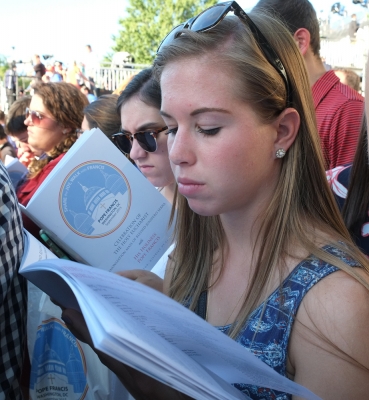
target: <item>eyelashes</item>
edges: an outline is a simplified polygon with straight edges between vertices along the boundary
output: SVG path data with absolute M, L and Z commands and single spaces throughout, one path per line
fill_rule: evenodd
M 220 127 L 209 129 L 202 129 L 200 126 L 196 127 L 196 132 L 198 132 L 204 135 L 205 136 L 212 136 L 218 134 L 221 129 Z M 172 134 L 170 135 L 174 135 L 177 133 L 178 129 L 178 127 L 174 127 L 176 128 L 167 129 L 169 130 L 165 133 L 167 135 Z
M 178 127 L 174 128 L 172 128 L 167 130 L 167 132 L 165 132 L 165 135 L 173 134 L 174 135 L 177 133 Z
M 206 130 L 201 128 L 202 127 L 198 127 L 197 126 L 196 131 L 205 135 L 206 136 L 211 136 L 215 135 L 219 132 L 221 128 L 219 127 Z

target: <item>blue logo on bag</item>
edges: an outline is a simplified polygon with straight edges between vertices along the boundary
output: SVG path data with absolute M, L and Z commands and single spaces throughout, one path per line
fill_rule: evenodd
M 59 206 L 61 213 L 63 219 L 70 229 L 79 235 L 85 237 L 93 238 L 105 236 L 116 230 L 124 221 L 128 214 L 131 202 L 131 191 L 128 181 L 123 173 L 112 164 L 102 161 L 91 161 L 82 164 L 72 170 L 65 179 L 60 189 L 59 202 Z
M 83 352 L 77 340 L 61 321 L 54 318 L 45 321 L 39 326 L 35 343 L 33 355 L 31 362 L 30 393 L 33 400 L 43 400 L 66 399 L 81 400 L 85 398 L 88 388 L 86 377 L 86 364 Z

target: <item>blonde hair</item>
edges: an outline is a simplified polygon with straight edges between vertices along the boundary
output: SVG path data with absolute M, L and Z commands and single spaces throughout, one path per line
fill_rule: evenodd
M 343 222 L 327 182 L 316 124 L 310 86 L 302 57 L 290 34 L 279 21 L 264 13 L 250 16 L 280 57 L 286 70 L 289 80 L 293 107 L 299 112 L 301 123 L 297 137 L 284 158 L 275 192 L 267 208 L 258 218 L 261 224 L 257 242 L 260 252 L 254 255 L 255 271 L 251 279 L 250 288 L 238 317 L 228 333 L 232 338 L 237 336 L 251 313 L 262 300 L 262 294 L 274 270 L 279 266 L 280 278 L 283 274 L 281 263 L 290 252 L 289 243 L 298 243 L 311 254 L 345 271 L 369 288 L 360 275 L 341 260 L 325 251 L 317 243 L 326 241 L 326 237 L 333 237 L 335 246 L 344 251 L 368 269 L 366 260 L 353 244 Z M 287 98 L 286 87 L 282 78 L 267 60 L 249 28 L 236 17 L 226 17 L 220 24 L 203 34 L 186 30 L 169 45 L 162 49 L 155 60 L 155 71 L 158 78 L 167 64 L 194 57 L 205 56 L 233 77 L 236 83 L 233 90 L 238 98 L 251 105 L 263 123 L 270 123 L 286 108 Z M 176 248 L 172 258 L 173 272 L 170 287 L 170 296 L 182 303 L 190 302 L 190 308 L 194 310 L 202 291 L 207 290 L 216 251 L 219 251 L 222 265 L 227 253 L 227 244 L 219 216 L 206 217 L 198 215 L 190 209 L 185 198 L 178 194 L 178 212 L 175 227 Z
M 63 140 L 58 144 L 48 153 L 48 157 L 40 160 L 33 159 L 29 166 L 29 178 L 35 178 L 49 162 L 70 149 L 77 139 L 77 135 L 76 130 L 80 128 L 83 120 L 83 109 L 88 103 L 87 97 L 78 90 L 74 85 L 64 82 L 50 83 L 38 82 L 34 88 L 34 94 L 40 96 L 46 109 L 48 110 L 57 122 L 71 132 L 65 134 Z

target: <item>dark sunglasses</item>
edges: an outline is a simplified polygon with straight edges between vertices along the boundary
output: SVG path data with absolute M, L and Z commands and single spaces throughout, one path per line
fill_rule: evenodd
M 52 118 L 45 116 L 39 112 L 37 111 L 30 110 L 29 108 L 26 108 L 26 114 L 25 112 L 26 120 L 28 117 L 32 117 L 31 118 L 33 125 L 38 126 L 39 126 L 41 122 L 43 119 L 47 119 L 55 121 Z
M 219 3 L 207 9 L 198 15 L 179 25 L 172 30 L 164 39 L 159 46 L 157 53 L 159 53 L 161 48 L 168 45 L 176 38 L 180 36 L 182 29 L 188 29 L 197 32 L 204 32 L 210 30 L 221 22 L 229 12 L 233 12 L 238 17 L 247 24 L 254 36 L 262 51 L 269 63 L 273 66 L 283 79 L 286 87 L 287 95 L 287 106 L 292 104 L 290 85 L 285 68 L 279 57 L 276 53 L 260 30 L 240 6 L 236 1 L 226 1 L 228 2 Z
M 152 130 L 143 131 L 132 134 L 122 131 L 112 135 L 111 138 L 117 147 L 125 154 L 129 154 L 132 148 L 133 139 L 136 139 L 139 145 L 147 152 L 151 153 L 157 151 L 157 143 L 156 139 L 159 133 L 164 131 L 168 129 L 166 126 L 162 128 L 156 130 L 150 129 Z

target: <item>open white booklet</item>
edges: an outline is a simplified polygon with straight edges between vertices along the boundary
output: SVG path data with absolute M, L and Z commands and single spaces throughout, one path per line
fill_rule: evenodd
M 111 271 L 118 271 L 124 269 L 151 269 L 171 244 L 171 232 L 168 228 L 171 205 L 139 171 L 114 145 L 98 128 L 84 133 L 54 168 L 32 197 L 26 207 L 21 207 L 22 211 L 50 236 L 57 245 L 74 259 L 82 263 Z
M 51 400 L 65 399 L 104 400 L 128 400 L 128 393 L 114 374 L 103 365 L 89 346 L 76 340 L 61 319 L 61 309 L 52 303 L 47 295 L 29 281 L 28 283 L 27 324 L 27 344 L 31 367 L 29 387 L 30 398 L 38 400 L 46 399 Z M 20 270 L 25 269 L 31 263 L 46 259 L 57 259 L 55 255 L 25 229 L 24 234 L 25 245 Z
M 33 264 L 20 271 L 29 280 L 65 307 L 82 311 L 96 348 L 120 361 L 137 369 L 196 399 L 243 399 L 248 398 L 230 384 L 234 383 L 252 384 L 287 392 L 308 399 L 318 399 L 318 397 L 305 388 L 280 375 L 239 344 L 178 303 L 155 290 L 111 273 L 66 260 L 44 260 Z

